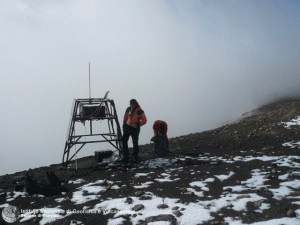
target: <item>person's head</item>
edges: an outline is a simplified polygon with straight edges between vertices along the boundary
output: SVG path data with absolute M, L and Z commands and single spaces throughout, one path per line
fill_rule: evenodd
M 133 110 L 134 109 L 138 107 L 138 103 L 135 99 L 131 99 L 130 102 L 130 106 Z

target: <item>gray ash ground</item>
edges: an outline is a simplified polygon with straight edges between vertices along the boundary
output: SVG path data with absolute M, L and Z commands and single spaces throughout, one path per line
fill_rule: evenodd
M 169 139 L 171 154 L 164 157 L 159 157 L 149 154 L 153 146 L 149 144 L 140 146 L 140 156 L 143 160 L 138 164 L 127 167 L 120 163 L 108 164 L 97 164 L 93 156 L 78 159 L 78 170 L 76 171 L 74 163 L 65 171 L 60 163 L 30 170 L 37 180 L 42 180 L 46 171 L 52 171 L 62 180 L 64 185 L 70 191 L 54 197 L 30 196 L 20 192 L 15 192 L 14 188 L 27 171 L 6 175 L 0 177 L 0 207 L 4 209 L 8 205 L 14 205 L 24 210 L 45 209 L 81 210 L 97 209 L 99 213 L 63 213 L 51 220 L 45 216 L 23 220 L 15 224 L 174 224 L 300 224 L 299 214 L 300 194 L 300 189 L 299 125 L 292 125 L 286 128 L 286 123 L 297 119 L 300 114 L 300 100 L 285 100 L 266 105 L 243 116 L 240 120 L 216 129 L 182 136 Z M 0 224 L 6 224 L 2 219 Z

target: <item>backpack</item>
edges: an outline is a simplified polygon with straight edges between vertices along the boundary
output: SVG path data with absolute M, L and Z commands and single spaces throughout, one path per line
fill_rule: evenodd
M 63 191 L 66 190 L 61 184 L 61 180 L 52 172 L 46 172 L 45 175 L 43 184 L 40 185 L 39 193 L 47 197 L 49 196 L 53 196 L 58 194 Z
M 51 187 L 57 187 L 61 185 L 61 180 L 52 172 L 48 172 L 48 170 L 45 174 L 44 182 L 45 184 L 50 186 Z
M 61 184 L 61 180 L 52 172 L 46 172 L 45 175 L 44 180 L 40 183 L 38 183 L 35 179 L 34 181 L 31 175 L 32 174 L 26 174 L 25 179 L 25 184 L 24 182 L 25 190 L 26 192 L 31 195 L 37 194 L 41 194 L 45 196 L 46 197 L 57 195 L 61 193 L 61 192 L 65 192 L 69 191 L 68 189 L 64 188 Z
M 155 135 L 155 136 L 151 138 L 150 142 L 154 142 L 153 152 L 158 155 L 164 155 L 169 152 L 168 147 L 168 139 L 166 138 L 160 137 L 162 136 Z

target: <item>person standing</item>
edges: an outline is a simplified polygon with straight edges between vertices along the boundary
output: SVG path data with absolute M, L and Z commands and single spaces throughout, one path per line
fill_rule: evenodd
M 129 157 L 128 142 L 130 135 L 132 138 L 133 146 L 134 152 L 133 150 L 133 155 L 134 161 L 137 161 L 138 159 L 139 150 L 138 141 L 140 131 L 140 127 L 144 125 L 147 121 L 146 115 L 145 114 L 138 103 L 135 99 L 131 99 L 130 101 L 130 105 L 131 106 L 126 109 L 123 121 L 123 148 L 125 159 L 124 157 L 124 162 L 128 162 L 129 161 Z

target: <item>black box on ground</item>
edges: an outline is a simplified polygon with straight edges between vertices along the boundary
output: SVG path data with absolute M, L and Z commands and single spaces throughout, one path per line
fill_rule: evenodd
M 109 150 L 107 151 L 95 151 L 95 158 L 98 163 L 101 163 L 103 160 L 104 159 L 111 157 L 113 155 L 113 151 L 109 151 Z

